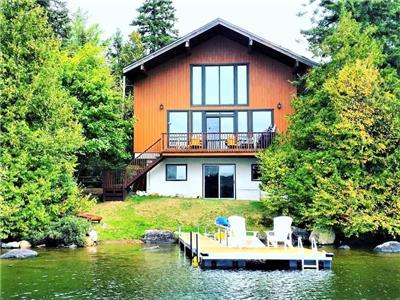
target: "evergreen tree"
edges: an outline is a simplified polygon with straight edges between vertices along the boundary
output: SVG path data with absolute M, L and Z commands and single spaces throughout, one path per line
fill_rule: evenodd
M 291 117 L 286 136 L 281 137 L 277 143 L 260 155 L 261 163 L 263 188 L 269 193 L 264 202 L 267 214 L 271 215 L 288 214 L 294 217 L 297 224 L 322 228 L 334 228 L 348 236 L 370 233 L 383 233 L 395 236 L 400 234 L 400 80 L 395 70 L 384 66 L 385 57 L 382 53 L 381 43 L 375 39 L 376 29 L 372 27 L 365 27 L 352 19 L 345 14 L 320 46 L 324 56 L 329 58 L 328 62 L 314 68 L 305 76 L 305 92 L 292 101 L 296 113 Z
M 49 24 L 52 28 L 57 37 L 63 42 L 68 39 L 70 30 L 70 21 L 69 12 L 66 6 L 66 2 L 61 0 L 37 0 L 37 3 L 41 6 L 47 11 L 48 21 Z
M 89 202 L 81 197 L 73 175 L 77 161 L 76 153 L 84 142 L 80 126 L 73 113 L 73 108 L 78 103 L 61 87 L 60 74 L 60 59 L 59 44 L 47 22 L 45 11 L 32 0 L 2 0 L 0 4 L 0 79 L 1 135 L 1 161 L 0 172 L 1 176 L 0 197 L 0 238 L 27 237 L 31 231 L 41 230 L 51 222 L 63 215 L 75 213 L 86 207 Z
M 400 37 L 399 33 L 400 23 L 400 0 L 376 0 L 372 1 L 368 0 L 319 0 L 319 6 L 314 12 L 315 26 L 311 29 L 304 32 L 314 50 L 318 50 L 319 46 L 326 37 L 332 33 L 336 26 L 341 15 L 345 12 L 350 12 L 353 18 L 365 28 L 372 25 L 376 26 L 376 32 L 375 37 L 381 40 L 384 46 L 383 50 L 387 55 L 387 62 L 400 72 Z M 312 4 L 316 0 L 311 0 Z M 318 53 L 323 54 L 323 51 Z
M 138 10 L 139 15 L 132 23 L 131 25 L 136 26 L 137 30 L 141 37 L 146 50 L 152 52 L 168 44 L 178 37 L 178 32 L 175 28 L 176 17 L 175 16 L 175 8 L 173 7 L 172 0 L 145 0 L 142 6 Z
M 69 39 L 66 43 L 66 47 L 71 51 L 76 50 L 88 43 L 90 43 L 93 45 L 102 45 L 101 36 L 101 31 L 98 25 L 96 24 L 89 26 L 87 24 L 87 14 L 81 10 L 79 8 L 73 15 L 71 23 L 71 27 Z
M 144 49 L 143 44 L 141 40 L 140 34 L 136 32 L 132 32 L 129 36 L 129 40 L 125 42 L 122 35 L 121 31 L 117 30 L 115 34 L 111 38 L 110 46 L 108 47 L 107 56 L 110 62 L 112 72 L 118 81 L 120 81 L 122 77 L 123 73 L 122 69 L 134 61 L 135 61 L 143 57 L 144 53 Z

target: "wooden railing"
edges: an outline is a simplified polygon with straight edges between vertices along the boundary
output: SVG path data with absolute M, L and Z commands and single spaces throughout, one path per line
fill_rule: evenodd
M 254 132 L 232 133 L 162 133 L 162 152 L 254 152 L 258 150 L 264 149 L 271 145 L 275 136 L 275 132 L 268 131 L 270 132 Z

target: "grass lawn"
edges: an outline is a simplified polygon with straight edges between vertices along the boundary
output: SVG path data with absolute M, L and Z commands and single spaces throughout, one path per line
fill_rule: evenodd
M 255 201 L 223 200 L 186 199 L 178 198 L 154 197 L 129 197 L 126 201 L 120 202 L 108 202 L 98 203 L 90 212 L 96 214 L 103 216 L 102 224 L 94 225 L 99 234 L 101 240 L 137 239 L 142 237 L 146 229 L 162 229 L 177 230 L 178 224 L 182 224 L 182 231 L 197 230 L 197 225 L 200 224 L 200 231 L 203 232 L 206 225 L 208 233 L 216 229 L 213 225 L 215 217 L 220 216 L 227 217 L 231 215 L 239 215 L 246 218 L 247 226 L 247 230 L 262 230 L 266 229 L 261 225 L 262 216 L 261 211 L 261 203 Z

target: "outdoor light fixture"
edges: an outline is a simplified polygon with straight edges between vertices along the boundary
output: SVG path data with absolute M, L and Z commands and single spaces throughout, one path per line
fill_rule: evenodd
M 282 104 L 280 102 L 277 104 L 277 108 L 280 110 L 282 108 Z
M 159 109 L 162 110 L 164 109 L 164 105 L 162 104 L 160 104 Z

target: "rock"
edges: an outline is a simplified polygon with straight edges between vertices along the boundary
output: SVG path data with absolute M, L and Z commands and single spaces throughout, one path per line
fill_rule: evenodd
M 338 249 L 345 250 L 350 250 L 351 249 L 350 246 L 346 245 L 342 245 L 338 247 Z
M 309 231 L 308 231 L 304 229 L 293 226 L 291 227 L 292 231 L 292 243 L 295 245 L 297 245 L 298 240 L 299 236 L 301 238 L 303 243 L 309 239 L 310 235 Z
M 333 230 L 319 229 L 314 229 L 311 233 L 309 237 L 309 239 L 310 243 L 313 238 L 314 238 L 318 245 L 330 245 L 334 243 L 335 239 L 336 236 L 334 231 Z
M 400 253 L 400 242 L 394 241 L 389 241 L 377 246 L 373 249 L 375 252 L 392 253 Z
M 73 244 L 69 245 L 68 244 L 67 248 L 73 249 L 77 248 L 77 245 Z
M 35 246 L 37 248 L 45 248 L 46 246 L 46 244 L 40 244 Z
M 85 246 L 90 247 L 94 246 L 95 244 L 95 243 L 90 236 L 87 236 L 85 240 Z
M 26 249 L 31 248 L 31 244 L 27 241 L 26 240 L 22 240 L 21 242 L 20 240 L 20 248 L 22 249 Z
M 90 238 L 91 238 L 94 243 L 97 243 L 98 241 L 98 234 L 95 230 L 91 229 L 93 230 L 90 230 L 88 234 Z
M 157 244 L 162 243 L 176 243 L 177 240 L 173 232 L 169 230 L 146 230 L 144 236 L 142 240 L 146 243 L 153 243 Z
M 136 194 L 138 196 L 147 196 L 147 192 L 145 191 L 137 191 Z
M 2 248 L 10 249 L 13 248 L 20 248 L 20 242 L 11 242 L 7 243 L 3 243 L 2 245 Z
M 13 249 L 0 256 L 1 259 L 22 259 L 32 257 L 34 257 L 38 255 L 39 254 L 35 251 L 27 249 Z

